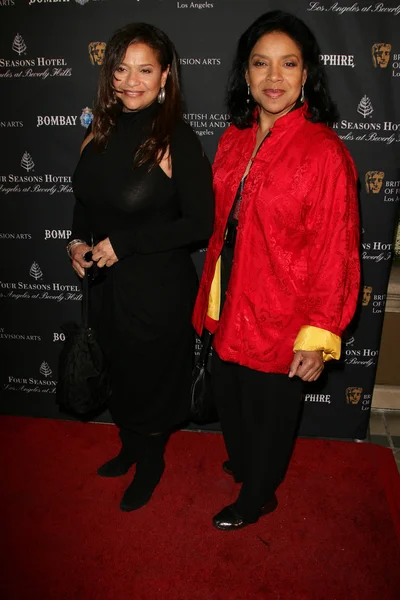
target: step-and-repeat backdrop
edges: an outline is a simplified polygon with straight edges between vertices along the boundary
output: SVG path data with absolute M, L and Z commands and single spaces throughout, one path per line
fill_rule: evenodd
M 377 2 L 282 0 L 278 2 L 246 0 L 212 0 L 205 2 L 166 0 L 0 0 L 0 126 L 1 140 L 0 187 L 1 216 L 0 229 L 1 266 L 0 281 L 1 394 L 0 411 L 9 414 L 60 417 L 55 400 L 58 355 L 63 341 L 61 324 L 79 318 L 81 289 L 64 250 L 69 236 L 74 199 L 70 179 L 79 156 L 79 146 L 92 116 L 92 106 L 106 42 L 114 30 L 128 22 L 145 21 L 164 29 L 174 42 L 179 53 L 186 104 L 185 118 L 196 131 L 211 161 L 229 119 L 224 103 L 225 83 L 237 40 L 246 27 L 263 12 L 277 8 L 290 11 L 305 21 L 316 34 L 321 46 L 321 61 L 325 66 L 341 116 L 334 129 L 351 151 L 359 171 L 362 224 L 362 290 L 358 312 L 343 346 L 343 360 L 327 368 L 323 380 L 306 388 L 301 434 L 364 439 L 369 417 L 392 253 L 393 234 L 400 192 L 399 152 L 400 146 L 400 4 L 392 1 Z M 194 259 L 200 267 L 201 252 Z

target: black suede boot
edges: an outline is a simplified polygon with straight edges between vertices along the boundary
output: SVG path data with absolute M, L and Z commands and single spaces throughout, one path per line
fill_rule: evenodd
M 138 441 L 140 437 L 139 435 L 131 431 L 120 429 L 120 435 L 122 446 L 118 455 L 111 459 L 98 468 L 97 474 L 103 477 L 116 477 L 125 475 L 137 460 L 138 452 Z
M 126 512 L 136 510 L 147 504 L 160 480 L 164 471 L 165 465 L 163 456 L 165 447 L 170 434 L 159 434 L 155 435 L 146 435 L 140 436 L 141 438 L 136 468 L 136 472 L 133 480 L 126 490 L 121 501 L 120 506 L 121 510 Z

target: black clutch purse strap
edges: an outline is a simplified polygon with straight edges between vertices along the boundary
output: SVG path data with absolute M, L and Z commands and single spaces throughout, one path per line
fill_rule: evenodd
M 86 268 L 82 283 L 82 324 L 85 329 L 89 327 L 88 323 L 89 319 L 89 278 Z
M 201 365 L 202 364 L 206 365 L 209 354 L 211 349 L 213 338 L 213 334 L 207 330 L 204 330 L 202 338 L 202 349 L 201 349 L 198 361 Z

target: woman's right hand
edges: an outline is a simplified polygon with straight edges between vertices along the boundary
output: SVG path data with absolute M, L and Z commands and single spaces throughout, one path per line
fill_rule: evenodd
M 72 267 L 81 279 L 84 277 L 85 269 L 90 268 L 94 261 L 86 262 L 83 255 L 92 250 L 92 248 L 86 244 L 80 243 L 72 246 L 71 251 Z

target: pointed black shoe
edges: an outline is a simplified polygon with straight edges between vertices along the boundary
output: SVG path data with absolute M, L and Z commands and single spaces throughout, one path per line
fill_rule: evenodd
M 233 504 L 226 507 L 213 517 L 213 526 L 222 531 L 231 531 L 243 528 L 258 521 L 258 519 L 254 521 L 248 521 L 242 518 L 237 511 L 234 504 Z M 272 499 L 264 506 L 259 517 L 269 514 L 275 510 L 278 504 L 275 494 Z
M 136 457 L 130 448 L 128 451 L 123 445 L 118 455 L 108 461 L 104 464 L 98 468 L 97 472 L 98 476 L 111 478 L 114 477 L 118 477 L 126 474 L 136 461 Z

